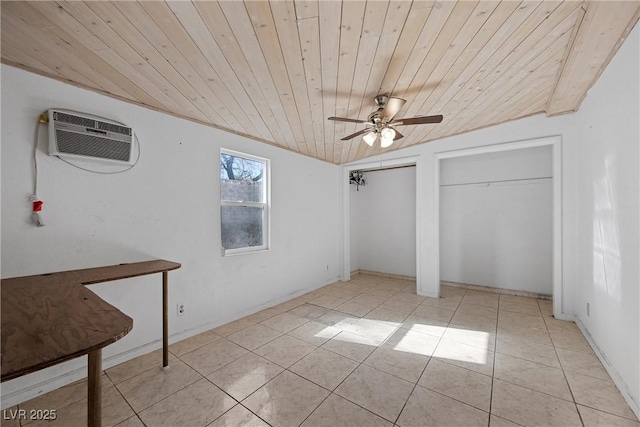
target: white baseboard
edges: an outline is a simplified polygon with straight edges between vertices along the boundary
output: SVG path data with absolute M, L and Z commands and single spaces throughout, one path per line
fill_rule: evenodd
M 438 298 L 440 297 L 436 294 L 438 293 L 426 292 L 424 292 L 420 289 L 418 289 L 416 293 L 417 293 L 417 295 L 426 297 L 431 298 Z
M 494 293 L 517 296 L 528 297 L 539 299 L 550 300 L 552 299 L 552 295 L 533 292 L 521 290 L 514 290 L 505 288 L 501 288 L 493 286 L 470 284 L 455 282 L 441 281 L 441 285 L 445 285 L 453 287 L 463 288 L 466 289 L 477 290 Z
M 351 275 L 362 274 L 367 275 L 371 275 L 396 279 L 412 281 L 416 281 L 416 277 L 414 276 L 402 275 L 390 273 L 381 272 L 368 270 L 359 269 L 351 272 Z
M 555 315 L 553 317 L 556 319 L 565 321 L 576 322 L 576 316 L 572 314 L 563 314 L 565 313 L 558 315 L 553 314 Z
M 83 379 L 87 377 L 87 367 L 86 358 L 83 357 L 84 360 L 82 366 L 58 374 L 54 376 L 7 394 L 3 394 L 1 400 L 1 410 L 6 409 L 57 389 Z M 103 370 L 107 369 L 134 358 L 158 349 L 162 347 L 162 340 L 156 340 L 151 342 L 108 357 L 103 359 Z M 173 337 L 181 334 L 176 334 L 171 336 Z
M 597 345 L 586 327 L 579 318 L 575 317 L 575 322 L 585 338 L 594 351 L 596 355 L 620 392 L 627 403 L 638 419 L 640 419 L 640 402 L 636 401 L 630 391 L 625 381 L 615 368 L 609 361 L 605 354 Z
M 4 410 L 39 396 L 87 377 L 87 367 L 86 358 L 83 357 L 83 365 L 38 382 L 2 396 L 0 408 Z M 340 278 L 332 278 L 326 282 L 315 285 L 269 301 L 236 314 L 217 319 L 211 322 L 177 332 L 170 335 L 169 340 L 170 344 L 189 338 L 200 333 L 217 327 L 267 308 L 271 307 L 335 282 Z M 162 348 L 162 340 L 158 339 L 103 359 L 103 371 L 134 358 Z

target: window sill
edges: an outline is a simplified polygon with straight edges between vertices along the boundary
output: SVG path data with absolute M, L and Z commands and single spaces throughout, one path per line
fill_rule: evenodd
M 221 257 L 230 257 L 234 256 L 251 254 L 255 253 L 266 252 L 270 250 L 270 248 L 268 247 L 261 247 L 259 248 L 253 249 L 231 250 L 226 251 L 224 250 L 223 249 Z

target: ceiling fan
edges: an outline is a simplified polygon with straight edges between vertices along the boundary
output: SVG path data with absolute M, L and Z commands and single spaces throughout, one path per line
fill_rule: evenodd
M 367 123 L 368 126 L 357 132 L 340 139 L 344 141 L 349 140 L 359 135 L 363 135 L 363 139 L 371 148 L 379 136 L 382 149 L 391 146 L 393 142 L 403 137 L 403 135 L 393 127 L 398 126 L 412 125 L 434 123 L 440 123 L 443 119 L 443 115 L 422 116 L 394 119 L 395 116 L 407 100 L 382 94 L 375 97 L 374 100 L 378 108 L 368 116 L 367 120 L 363 120 L 337 117 L 329 117 L 328 120 L 356 123 Z

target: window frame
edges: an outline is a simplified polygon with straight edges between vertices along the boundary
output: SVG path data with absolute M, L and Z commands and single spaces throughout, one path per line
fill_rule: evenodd
M 271 163 L 269 159 L 229 149 L 221 148 L 218 158 L 219 162 L 223 154 L 265 164 L 262 181 L 263 186 L 264 202 L 232 201 L 222 199 L 222 181 L 219 170 L 218 176 L 219 178 L 220 202 L 220 238 L 222 257 L 270 250 L 271 225 L 270 221 L 271 199 L 271 193 L 270 189 L 271 185 Z M 263 244 L 259 246 L 250 246 L 241 248 L 227 249 L 222 245 L 222 209 L 224 206 L 241 207 L 262 208 L 262 240 Z

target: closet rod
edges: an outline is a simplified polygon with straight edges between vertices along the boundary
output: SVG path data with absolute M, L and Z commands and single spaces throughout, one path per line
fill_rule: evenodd
M 372 172 L 389 170 L 407 168 L 416 167 L 415 163 L 412 165 L 392 166 L 391 167 L 379 168 L 363 169 L 359 171 L 363 172 Z
M 510 182 L 527 181 L 543 180 L 548 179 L 552 179 L 553 177 L 549 176 L 551 177 L 546 177 L 526 178 L 518 179 L 502 180 L 490 181 L 476 182 L 468 183 L 452 184 L 448 184 L 440 185 L 440 187 L 462 186 L 467 185 L 489 184 L 496 183 Z

